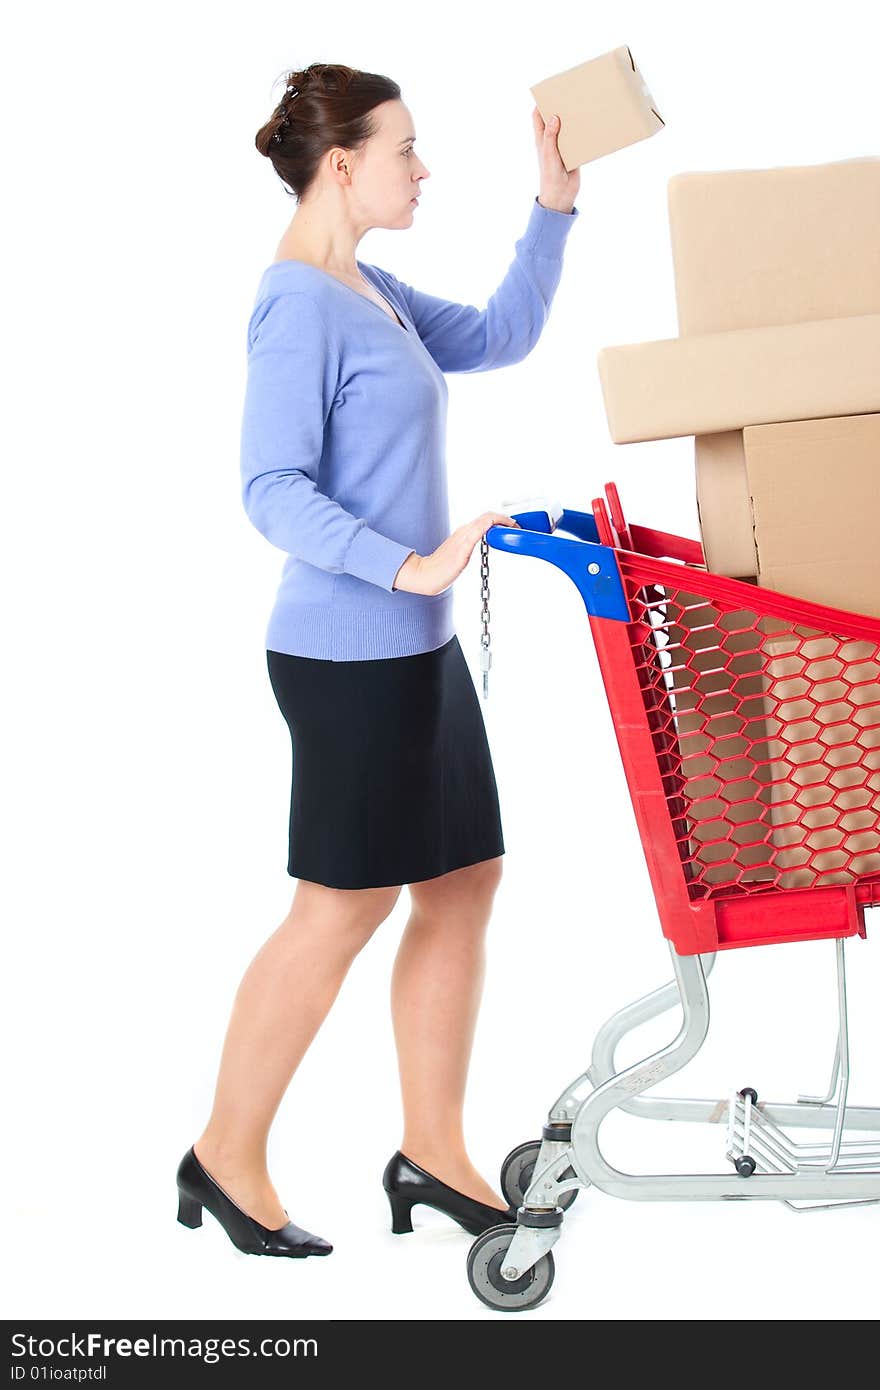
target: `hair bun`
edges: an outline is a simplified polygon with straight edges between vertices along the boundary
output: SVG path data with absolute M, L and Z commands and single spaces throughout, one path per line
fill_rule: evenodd
M 322 160 L 328 150 L 337 146 L 360 150 L 376 131 L 374 110 L 384 102 L 401 98 L 400 86 L 387 77 L 342 65 L 315 62 L 298 69 L 291 64 L 278 69 L 271 85 L 272 103 L 271 113 L 255 134 L 255 145 L 260 154 L 270 159 L 287 193 L 300 201 L 320 177 Z M 293 107 L 299 97 L 306 97 L 305 105 Z

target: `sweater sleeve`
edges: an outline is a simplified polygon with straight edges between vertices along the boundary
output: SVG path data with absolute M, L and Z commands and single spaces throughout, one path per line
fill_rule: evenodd
M 347 573 L 392 592 L 396 574 L 413 549 L 379 533 L 317 489 L 316 481 L 323 450 L 324 431 L 338 387 L 339 353 L 314 301 L 306 294 L 286 291 L 262 304 L 249 325 L 248 363 L 241 435 L 241 497 L 248 517 L 266 539 L 289 554 L 332 573 Z
M 398 287 L 422 342 L 444 372 L 469 372 L 482 371 L 517 363 L 531 351 L 543 330 L 561 274 L 563 252 L 566 239 L 580 213 L 576 206 L 569 214 L 545 208 L 535 198 L 524 235 L 515 244 L 515 256 L 504 278 L 483 309 L 438 298 L 415 289 L 383 271 Z

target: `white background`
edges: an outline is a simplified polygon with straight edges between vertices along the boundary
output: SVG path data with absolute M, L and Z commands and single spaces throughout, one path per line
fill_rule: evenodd
M 3 1243 L 13 1279 L 7 1317 L 499 1319 L 472 1296 L 464 1269 L 471 1238 L 442 1215 L 417 1207 L 415 1234 L 394 1238 L 380 1175 L 402 1132 L 387 986 L 409 893 L 360 956 L 284 1100 L 269 1143 L 273 1181 L 295 1220 L 334 1242 L 330 1259 L 293 1262 L 241 1256 L 211 1217 L 197 1233 L 176 1223 L 175 1167 L 208 1115 L 229 1008 L 244 968 L 287 912 L 295 885 L 285 872 L 291 745 L 267 679 L 262 634 L 284 558 L 251 527 L 239 502 L 238 437 L 245 379 L 245 330 L 257 283 L 296 207 L 253 144 L 286 68 L 333 60 L 391 75 L 401 84 L 430 176 L 410 230 L 367 234 L 357 253 L 429 292 L 482 306 L 505 274 L 539 188 L 530 84 L 628 42 L 667 124 L 657 136 L 585 167 L 559 289 L 543 336 L 526 361 L 505 370 L 450 379 L 448 462 L 453 526 L 535 491 L 583 511 L 612 477 L 631 520 L 696 536 L 691 440 L 613 446 L 595 368 L 601 346 L 677 334 L 665 195 L 668 177 L 680 171 L 817 163 L 877 153 L 876 37 L 868 4 L 568 3 L 514 11 L 506 4 L 446 4 L 441 22 L 405 3 L 299 5 L 39 5 L 9 21 L 2 88 L 6 169 L 5 644 L 5 1006 L 8 1109 Z M 494 1184 L 505 1153 L 538 1133 L 550 1102 L 588 1062 L 592 1037 L 607 1015 L 672 977 L 583 608 L 575 588 L 551 565 L 491 552 L 493 667 L 485 715 L 500 789 L 507 853 L 489 936 L 488 971 L 469 1084 L 467 1126 L 472 1157 Z M 555 1252 L 556 1282 L 533 1319 L 865 1318 L 876 1314 L 877 1207 L 795 1215 L 779 1203 L 629 1202 L 592 1190 L 580 1193 Z M 750 1083 L 769 1101 L 825 1090 L 835 1037 L 832 943 L 722 952 L 711 980 L 712 1029 L 700 1056 L 661 1093 L 719 1097 Z M 629 1171 L 727 1171 L 722 1128 L 649 1123 L 618 1114 L 601 1131 L 608 1159 Z M 855 1103 L 878 1103 L 877 942 L 848 944 Z M 479 684 L 479 550 L 455 587 L 457 632 Z M 672 1014 L 631 1037 L 618 1060 L 627 1064 L 672 1039 L 680 1021 Z

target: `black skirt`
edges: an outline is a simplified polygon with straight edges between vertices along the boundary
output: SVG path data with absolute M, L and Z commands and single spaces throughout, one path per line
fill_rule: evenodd
M 505 853 L 496 781 L 479 698 L 456 634 L 435 651 L 387 659 L 332 661 L 267 651 L 269 679 L 292 738 L 292 772 L 287 873 L 294 877 L 338 888 L 384 887 L 418 882 Z

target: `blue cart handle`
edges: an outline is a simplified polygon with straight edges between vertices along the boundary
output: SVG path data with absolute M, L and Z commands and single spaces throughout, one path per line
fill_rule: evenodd
M 493 548 L 531 556 L 547 561 L 563 571 L 573 582 L 581 595 L 588 613 L 594 616 L 629 621 L 630 616 L 614 549 L 599 543 L 596 523 L 592 514 L 564 508 L 560 510 L 551 505 L 550 510 L 531 510 L 509 513 L 518 524 L 518 528 L 493 525 L 485 532 L 488 545 Z

